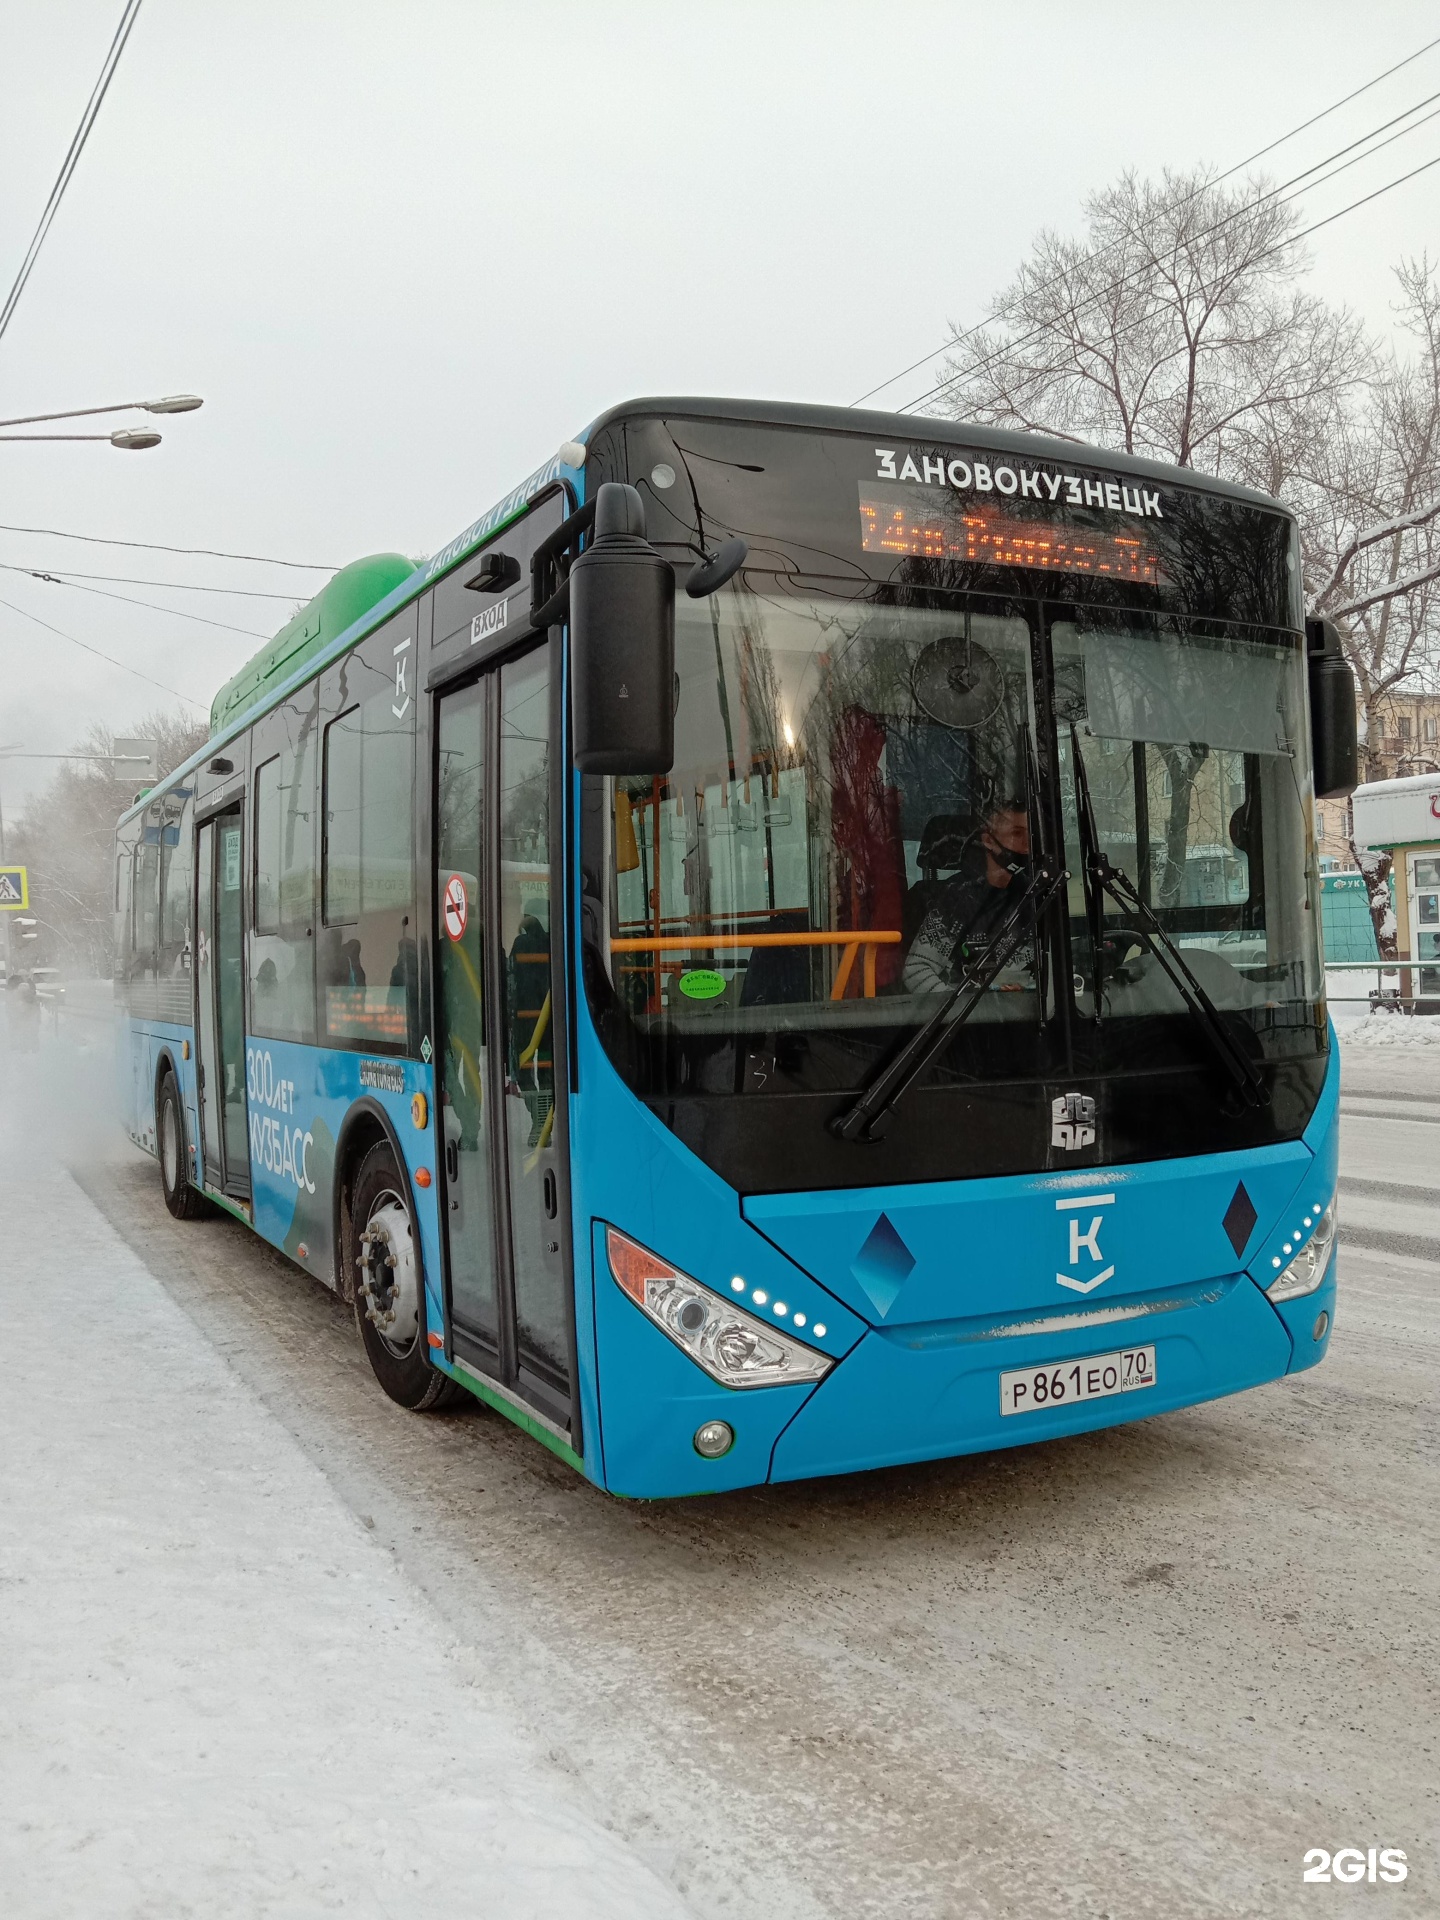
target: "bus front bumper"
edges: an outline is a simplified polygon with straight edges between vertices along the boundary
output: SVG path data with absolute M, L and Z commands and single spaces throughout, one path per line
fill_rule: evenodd
M 769 1477 L 773 1480 L 801 1479 L 1009 1447 L 1123 1424 L 1260 1385 L 1321 1357 L 1329 1333 L 1314 1341 L 1310 1331 L 1321 1310 L 1333 1315 L 1334 1263 L 1324 1287 L 1284 1318 L 1246 1274 L 1234 1275 L 1153 1300 L 1148 1310 L 1119 1321 L 1105 1319 L 1037 1332 L 939 1325 L 871 1329 L 799 1410 L 775 1443 Z M 1126 1392 L 1005 1415 L 1001 1410 L 1001 1373 L 1060 1366 L 1141 1346 L 1155 1349 L 1155 1384 Z

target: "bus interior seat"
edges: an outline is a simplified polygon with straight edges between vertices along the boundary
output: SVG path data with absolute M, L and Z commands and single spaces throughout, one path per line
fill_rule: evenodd
M 811 973 L 812 949 L 798 946 L 753 948 L 750 953 L 740 994 L 741 1006 L 756 1006 L 806 1002 L 812 997 Z M 763 930 L 772 933 L 804 933 L 810 930 L 808 909 L 796 909 L 771 913 Z
M 930 817 L 921 833 L 916 858 L 921 877 L 907 889 L 902 918 L 902 952 L 907 952 L 933 900 L 948 879 L 957 875 L 980 878 L 984 871 L 984 855 L 979 843 L 979 822 L 969 815 L 945 814 Z

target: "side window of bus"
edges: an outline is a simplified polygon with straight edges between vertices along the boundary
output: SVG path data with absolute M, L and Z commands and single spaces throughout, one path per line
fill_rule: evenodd
M 374 634 L 325 677 L 321 701 L 329 717 L 324 748 L 324 852 L 322 866 L 323 919 L 319 957 L 322 1036 L 331 1043 L 404 1050 L 418 1027 L 418 965 L 415 933 L 413 819 L 415 775 L 413 673 L 417 613 L 411 608 Z
M 253 757 L 258 764 L 253 780 L 252 885 L 252 928 L 250 951 L 251 1030 L 265 1037 L 313 1042 L 315 1035 L 314 985 L 316 760 L 319 690 L 314 684 L 256 726 Z
M 254 803 L 255 815 L 253 845 L 255 870 L 252 897 L 254 931 L 258 934 L 273 934 L 279 931 L 279 879 L 281 788 L 279 756 L 274 756 L 256 768 L 254 775 Z
M 154 1017 L 157 1011 L 150 992 L 156 976 L 160 897 L 161 858 L 164 809 L 161 802 L 155 801 L 147 808 L 142 818 L 141 838 L 136 849 L 134 866 L 132 982 L 145 987 L 145 1003 L 134 1009 L 145 1016 Z
M 161 1018 L 184 1023 L 191 1019 L 193 847 L 193 789 L 178 787 L 165 796 L 160 848 L 160 898 L 158 971 Z
M 133 969 L 132 937 L 133 933 L 132 912 L 134 843 L 132 838 L 122 836 L 117 848 L 114 911 L 114 973 L 117 983 L 128 983 Z

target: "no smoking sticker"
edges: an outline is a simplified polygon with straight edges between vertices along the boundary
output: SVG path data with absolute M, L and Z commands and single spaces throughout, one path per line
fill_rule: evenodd
M 450 876 L 444 891 L 443 914 L 446 931 L 452 941 L 459 941 L 464 935 L 468 921 L 468 896 L 464 881 L 459 874 Z

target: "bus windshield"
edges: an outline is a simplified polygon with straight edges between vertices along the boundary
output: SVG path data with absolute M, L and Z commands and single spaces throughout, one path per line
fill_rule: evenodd
M 1313 1029 L 1318 973 L 1304 793 L 1302 652 L 1291 635 L 1241 641 L 1197 634 L 1175 619 L 1118 618 L 972 597 L 948 610 L 793 594 L 754 580 L 679 609 L 677 759 L 669 776 L 607 781 L 603 955 L 612 1035 L 631 1030 L 619 1051 L 646 1093 L 851 1088 L 898 1030 L 920 1021 L 985 945 L 1031 855 L 1022 741 L 1036 721 L 1033 655 L 1046 626 L 1053 651 L 1073 967 L 1068 989 L 1082 1020 L 1095 1012 L 1070 759 L 1076 740 L 1085 759 L 1102 848 L 1151 904 L 1219 1007 L 1243 1013 L 1263 1048 L 1284 1051 L 1288 1033 Z M 1049 1071 L 1048 1021 L 1057 987 L 1030 940 L 1000 972 L 943 1070 L 994 1078 Z M 1099 1065 L 1120 1066 L 1150 1039 L 1140 1024 L 1178 1012 L 1178 996 L 1137 933 L 1108 907 L 1101 1035 L 1073 1034 Z
M 645 1098 L 853 1092 L 867 1081 L 987 951 L 1034 859 L 1033 822 L 1071 878 L 1053 909 L 1009 955 L 929 1079 L 981 1084 L 1192 1067 L 1210 1057 L 1185 1002 L 1142 934 L 1107 898 L 1097 927 L 1087 913 L 1071 758 L 1083 754 L 1100 848 L 1128 877 L 1258 1065 L 1323 1048 L 1302 636 L 1291 623 L 1285 522 L 1221 501 L 1219 517 L 1185 519 L 1170 491 L 1164 527 L 1070 512 L 1064 524 L 913 488 L 910 505 L 877 523 L 885 488 L 824 463 L 835 510 L 827 537 L 810 487 L 798 531 L 770 479 L 720 488 L 697 464 L 695 426 L 664 443 L 689 453 L 691 542 L 744 532 L 752 560 L 731 584 L 704 601 L 678 596 L 676 753 L 668 775 L 587 780 L 584 923 L 589 999 L 612 1060 Z M 662 537 L 683 490 L 650 488 Z

